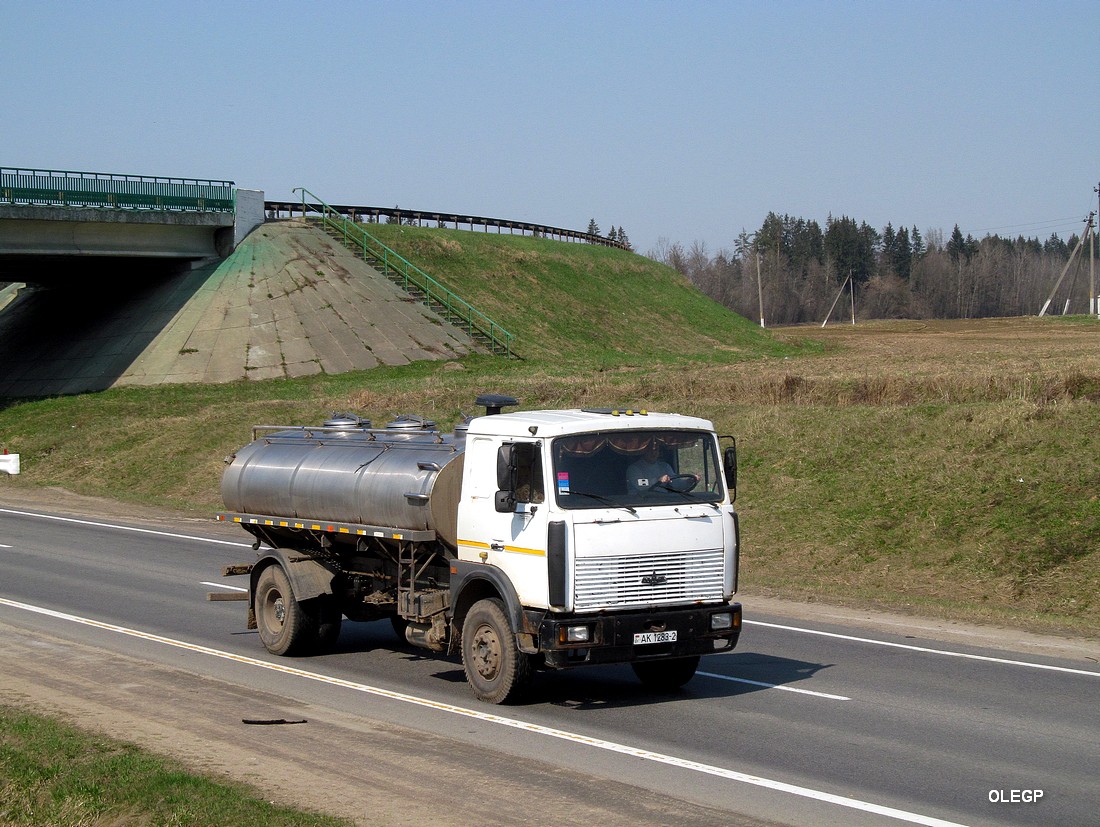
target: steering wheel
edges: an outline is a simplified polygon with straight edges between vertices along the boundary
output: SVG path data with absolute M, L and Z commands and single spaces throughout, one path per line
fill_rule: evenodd
M 700 480 L 693 474 L 678 474 L 670 476 L 667 482 L 658 484 L 668 489 L 668 490 L 680 493 L 687 493 L 693 490 Z

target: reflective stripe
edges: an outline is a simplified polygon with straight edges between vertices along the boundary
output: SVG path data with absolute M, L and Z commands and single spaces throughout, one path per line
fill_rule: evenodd
M 537 556 L 546 556 L 546 550 L 504 545 L 502 549 L 495 549 L 488 543 L 460 539 L 457 544 L 461 547 L 482 550 L 501 550 L 505 552 L 514 553 L 525 554 Z

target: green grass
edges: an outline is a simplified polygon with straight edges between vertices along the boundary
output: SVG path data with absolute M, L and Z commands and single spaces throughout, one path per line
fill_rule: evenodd
M 270 803 L 242 785 L 196 776 L 174 762 L 113 739 L 91 734 L 50 719 L 0 705 L 0 824 L 16 827 L 68 827 L 72 825 L 114 825 L 135 824 L 170 827 L 259 824 L 292 827 L 335 827 L 349 822 L 319 815 L 309 814 Z
M 908 610 L 943 617 L 989 621 L 1041 631 L 1072 629 L 1096 636 L 1100 611 L 1096 597 L 1100 574 L 1100 461 L 1100 409 L 1086 401 L 1034 406 L 1004 401 L 955 405 L 929 404 L 912 407 L 776 407 L 742 412 L 742 519 L 749 548 L 743 580 L 779 595 Z

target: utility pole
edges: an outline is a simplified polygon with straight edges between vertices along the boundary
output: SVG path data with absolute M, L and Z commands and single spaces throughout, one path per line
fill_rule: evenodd
M 1086 239 L 1090 238 L 1090 234 L 1093 228 L 1095 213 L 1090 213 L 1086 220 L 1086 226 L 1082 236 L 1073 250 L 1068 259 L 1049 296 L 1044 303 L 1038 315 L 1041 317 L 1045 316 L 1048 309 L 1064 278 L 1078 254 L 1082 249 Z
M 841 286 L 839 291 L 836 296 L 821 327 L 825 328 L 837 304 L 842 296 L 845 289 L 851 282 L 852 286 L 852 324 L 855 325 L 854 296 L 854 283 L 852 280 L 852 273 L 850 269 L 849 275 L 845 281 Z
M 1100 316 L 1100 307 L 1097 306 L 1097 298 L 1095 275 L 1096 249 L 1096 228 L 1093 224 L 1090 251 L 1090 314 Z M 1098 196 L 1098 208 L 1100 208 L 1100 183 L 1094 189 Z M 1100 216 L 1100 211 L 1095 215 Z
M 757 275 L 758 289 L 758 298 L 760 318 L 760 324 L 761 328 L 765 328 L 765 321 L 762 297 L 761 268 L 761 261 L 759 251 L 756 254 Z

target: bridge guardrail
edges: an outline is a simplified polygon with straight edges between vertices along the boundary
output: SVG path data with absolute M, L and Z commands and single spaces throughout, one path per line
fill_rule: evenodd
M 0 202 L 12 204 L 142 210 L 162 210 L 206 212 L 234 212 L 236 208 L 235 182 L 200 179 L 174 178 L 121 174 L 29 169 L 0 167 Z
M 410 222 L 422 227 L 424 221 L 435 222 L 437 227 L 469 225 L 471 230 L 476 226 L 497 228 L 498 234 L 505 228 L 511 233 L 517 231 L 559 240 L 580 242 L 623 249 L 631 249 L 628 245 L 607 237 L 585 232 L 531 222 L 454 213 L 361 205 L 329 205 L 331 209 L 355 222 L 361 219 L 369 223 L 378 223 L 382 216 L 397 223 Z M 299 202 L 290 203 L 282 201 L 265 200 L 265 209 L 272 219 L 285 216 L 291 217 L 303 207 Z

